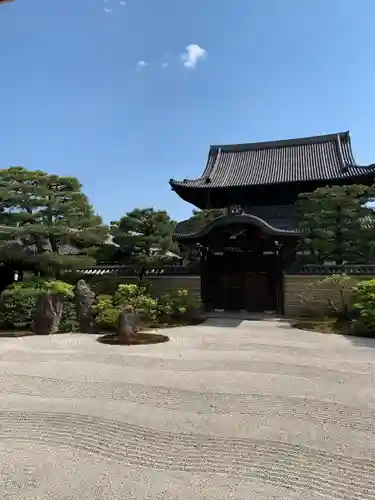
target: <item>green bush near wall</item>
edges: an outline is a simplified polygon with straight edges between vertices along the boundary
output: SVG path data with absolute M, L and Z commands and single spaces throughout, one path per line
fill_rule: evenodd
M 364 326 L 367 331 L 375 333 L 375 279 L 371 279 L 358 284 L 354 290 L 353 299 L 354 305 L 354 309 L 358 311 L 360 319 Z
M 102 330 L 114 330 L 120 312 L 129 307 L 138 313 L 143 325 L 156 326 L 182 323 L 189 312 L 200 308 L 200 298 L 185 289 L 174 290 L 169 293 L 163 293 L 158 296 L 154 296 L 152 284 L 145 280 L 137 284 L 119 284 L 113 294 L 99 295 L 93 308 L 97 325 Z M 63 300 L 63 314 L 59 332 L 71 332 L 78 331 L 78 324 L 72 283 L 34 278 L 12 285 L 2 292 L 0 299 L 0 330 L 30 330 L 32 326 L 35 307 L 39 294 L 44 292 L 57 293 Z
M 40 293 L 46 292 L 57 293 L 62 297 L 63 303 L 63 315 L 60 327 L 60 332 L 72 331 L 76 331 L 78 324 L 76 318 L 73 290 L 73 286 L 66 282 L 55 280 L 45 280 L 38 278 L 35 278 L 21 282 L 13 284 L 3 291 L 0 297 L 0 330 L 29 330 L 32 326 L 36 302 Z
M 142 285 L 130 284 L 123 284 L 119 285 L 114 295 L 103 295 L 99 296 L 97 303 L 94 307 L 94 311 L 97 325 L 102 329 L 111 330 L 115 328 L 119 314 L 125 307 L 129 307 L 138 313 L 141 321 L 145 325 L 154 325 L 179 323 L 186 316 L 189 311 L 194 311 L 200 307 L 200 300 L 195 297 L 190 295 L 187 289 L 178 290 L 172 293 L 162 295 L 158 297 L 153 297 L 151 288 L 142 283 Z
M 3 291 L 3 292 L 0 298 L 0 327 L 1 329 L 22 330 L 31 328 L 32 320 L 36 302 L 39 293 L 37 290 L 24 288 L 14 289 L 10 288 Z
M 328 333 L 336 333 L 349 335 L 375 337 L 375 279 L 365 279 L 362 275 L 359 283 L 358 277 L 343 274 L 327 276 L 322 278 L 316 277 L 308 282 L 299 297 L 300 302 L 298 312 L 292 321 L 292 325 L 307 330 Z
M 164 275 L 158 276 L 150 276 L 140 281 L 136 276 L 127 276 L 105 275 L 101 276 L 95 275 L 86 275 L 82 277 L 96 294 L 96 295 L 111 294 L 115 293 L 119 285 L 124 284 L 148 284 L 152 287 L 153 293 L 155 296 L 183 289 L 188 289 L 190 294 L 200 297 L 200 275 L 192 276 L 177 275 L 173 276 Z M 74 281 L 73 278 L 66 281 L 76 284 L 77 280 Z

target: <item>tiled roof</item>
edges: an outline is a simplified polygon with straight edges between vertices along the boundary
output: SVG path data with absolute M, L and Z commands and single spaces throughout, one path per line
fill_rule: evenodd
M 365 175 L 375 175 L 375 165 L 367 166 L 358 166 L 355 161 L 352 150 L 349 132 L 297 139 L 236 145 L 211 146 L 206 167 L 203 174 L 200 178 L 193 180 L 176 181 L 171 178 L 170 183 L 172 187 L 212 188 L 217 187 L 263 185 L 320 180 L 326 181 L 349 178 Z
M 79 270 L 78 273 L 85 275 L 91 275 L 100 276 L 107 275 L 130 276 L 137 276 L 137 269 L 131 266 L 117 265 L 98 265 Z M 192 274 L 197 274 L 195 266 L 168 265 L 161 268 L 149 269 L 144 273 L 149 276 L 171 275 Z M 68 268 L 64 271 L 67 273 L 71 272 Z
M 275 229 L 289 231 L 297 231 L 297 219 L 295 206 L 291 205 L 276 205 L 274 206 L 259 206 L 251 207 L 246 210 L 247 212 L 256 216 L 262 219 Z

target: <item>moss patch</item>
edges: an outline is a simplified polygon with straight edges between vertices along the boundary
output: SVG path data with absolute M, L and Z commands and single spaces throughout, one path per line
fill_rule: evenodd
M 114 345 L 141 345 L 163 343 L 169 341 L 169 336 L 159 334 L 144 332 L 138 334 L 132 343 L 130 344 L 125 343 L 122 338 L 115 334 L 110 334 L 102 336 L 97 339 L 99 343 Z
M 339 326 L 336 318 L 298 318 L 291 321 L 291 326 L 298 329 L 316 332 L 323 333 L 338 333 Z
M 375 338 L 375 332 L 369 331 L 357 320 L 339 320 L 336 318 L 298 318 L 290 322 L 291 326 L 298 329 L 325 334 L 337 334 L 349 336 L 366 337 Z

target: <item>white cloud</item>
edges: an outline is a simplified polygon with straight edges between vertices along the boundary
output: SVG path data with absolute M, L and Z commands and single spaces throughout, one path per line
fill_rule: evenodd
M 139 68 L 143 68 L 147 66 L 148 64 L 147 62 L 143 60 L 139 60 L 137 63 L 137 67 Z
M 167 62 L 163 62 L 162 65 L 162 69 L 164 69 L 168 67 L 169 63 Z
M 204 60 L 207 55 L 207 51 L 201 47 L 197 44 L 189 44 L 186 48 L 186 50 L 181 56 L 183 63 L 186 68 L 195 68 L 199 60 Z
M 124 6 L 128 3 L 127 2 L 122 0 L 118 3 L 120 3 L 120 5 Z
M 106 8 L 104 8 L 104 11 L 107 13 L 112 13 L 112 9 Z

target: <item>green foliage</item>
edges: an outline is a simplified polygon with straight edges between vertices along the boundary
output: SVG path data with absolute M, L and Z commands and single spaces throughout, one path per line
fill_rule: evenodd
M 225 215 L 225 209 L 207 209 L 205 210 L 193 210 L 193 213 L 188 222 L 188 230 L 193 233 L 197 232 L 201 230 L 208 224 L 216 219 Z M 199 247 L 195 244 L 180 244 L 179 247 L 181 256 L 191 262 L 199 261 L 200 257 L 200 252 Z
M 34 277 L 29 279 L 19 282 L 12 284 L 8 289 L 30 289 L 34 290 L 38 293 L 49 293 L 56 294 L 64 298 L 74 298 L 74 287 L 70 284 L 63 281 L 57 280 L 46 280 L 42 278 L 38 277 Z
M 70 284 L 59 280 L 47 280 L 44 286 L 44 290 L 48 293 L 56 294 L 66 299 L 75 297 L 74 296 L 74 289 L 73 285 Z
M 171 260 L 171 256 L 167 253 L 175 251 L 177 247 L 173 240 L 173 231 L 175 226 L 175 222 L 171 220 L 166 211 L 157 211 L 152 208 L 136 209 L 128 213 L 118 221 L 111 222 L 111 232 L 114 238 L 114 242 L 120 247 L 123 263 L 133 265 L 141 279 L 147 270 L 157 268 L 162 268 L 166 261 Z
M 187 289 L 181 289 L 168 294 L 164 294 L 159 298 L 158 303 L 159 316 L 166 319 L 171 318 L 178 318 L 178 317 L 186 314 L 190 310 L 198 308 L 200 306 L 200 302 L 197 298 L 190 296 Z
M 63 299 L 63 314 L 60 331 L 77 331 L 78 326 L 76 318 L 75 307 L 73 300 L 73 286 L 67 283 L 56 280 L 45 280 L 37 277 L 13 284 L 4 290 L 0 297 L 0 329 L 28 329 L 32 327 L 33 316 L 37 299 L 40 294 L 45 292 L 58 294 Z
M 194 224 L 197 231 L 204 228 L 207 224 L 224 215 L 225 215 L 225 209 L 207 209 L 205 210 L 193 210 L 193 214 L 190 220 Z
M 133 303 L 145 293 L 141 286 L 134 284 L 120 284 L 118 287 L 116 292 L 114 296 L 114 303 L 121 306 L 126 304 Z
M 3 291 L 0 297 L 0 329 L 27 329 L 31 327 L 36 302 L 40 291 L 34 288 L 11 287 Z
M 77 269 L 95 263 L 94 256 L 98 246 L 102 244 L 107 237 L 107 228 L 103 226 L 100 217 L 95 214 L 77 179 L 48 174 L 41 171 L 30 171 L 22 167 L 12 167 L 0 171 L 0 224 L 8 227 L 8 231 L 0 233 L 0 260 L 11 264 L 20 269 L 28 269 L 43 276 L 58 276 L 64 269 Z
M 365 281 L 361 282 L 355 289 L 354 294 L 354 308 L 359 312 L 360 318 L 365 327 L 370 331 L 375 332 L 375 279 Z
M 199 306 L 199 301 L 191 297 L 187 290 L 181 290 L 168 294 L 164 294 L 157 298 L 152 296 L 149 289 L 140 285 L 123 284 L 118 287 L 116 293 L 112 296 L 104 295 L 99 297 L 96 304 L 93 308 L 97 324 L 100 328 L 107 329 L 114 329 L 119 313 L 127 308 L 136 311 L 143 323 L 148 324 L 166 323 L 170 321 L 177 321 L 181 318 L 190 310 Z
M 112 295 L 104 294 L 97 297 L 96 302 L 93 306 L 93 308 L 94 312 L 98 314 L 99 313 L 113 305 L 113 299 Z
M 120 284 L 113 298 L 113 304 L 121 309 L 126 306 L 132 306 L 133 310 L 137 311 L 141 318 L 150 321 L 156 321 L 158 317 L 158 305 L 157 300 L 152 297 L 148 292 L 146 288 L 140 285 L 130 284 Z
M 114 305 L 112 296 L 102 295 L 97 298 L 97 303 L 93 307 L 93 311 L 95 316 L 95 320 L 98 327 L 105 330 L 112 330 L 115 328 L 118 317 L 121 310 L 117 305 Z
M 301 230 L 305 236 L 302 238 L 298 249 L 308 255 L 309 262 L 321 262 L 331 260 L 340 265 L 345 262 L 358 262 L 367 261 L 374 256 L 375 226 L 375 211 L 366 205 L 375 198 L 375 188 L 359 185 L 351 186 L 336 186 L 320 188 L 311 193 L 301 194 L 297 206 L 297 212 Z
M 59 331 L 60 333 L 71 332 L 79 332 L 79 323 L 77 318 L 75 301 L 70 299 L 66 298 L 63 301 L 63 313 L 60 325 Z
M 346 318 L 349 316 L 352 300 L 352 294 L 355 284 L 352 278 L 344 274 L 333 274 L 335 275 L 325 277 L 314 282 L 308 285 L 301 296 L 302 308 L 304 314 L 315 316 L 318 315 L 341 318 Z

